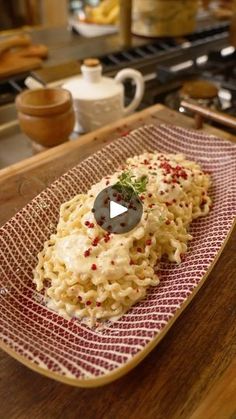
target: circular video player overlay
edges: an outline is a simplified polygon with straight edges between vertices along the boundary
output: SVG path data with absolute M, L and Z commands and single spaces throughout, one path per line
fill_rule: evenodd
M 117 185 L 112 185 L 102 190 L 97 196 L 94 202 L 93 212 L 97 223 L 105 230 L 110 233 L 121 234 L 131 231 L 140 221 L 143 211 L 142 203 L 137 194 L 130 188 L 126 187 L 118 188 Z

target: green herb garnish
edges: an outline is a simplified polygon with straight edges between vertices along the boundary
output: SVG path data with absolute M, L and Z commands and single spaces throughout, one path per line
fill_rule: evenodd
M 148 182 L 148 178 L 145 174 L 139 178 L 134 179 L 135 177 L 136 176 L 132 175 L 131 171 L 125 171 L 117 178 L 119 179 L 117 183 L 113 186 L 116 188 L 120 191 L 126 190 L 126 196 L 128 192 L 130 197 L 134 194 L 138 194 L 137 195 L 146 191 L 146 187 Z

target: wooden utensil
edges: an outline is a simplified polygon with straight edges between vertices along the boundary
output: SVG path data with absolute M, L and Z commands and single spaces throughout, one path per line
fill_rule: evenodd
M 230 115 L 224 114 L 226 113 L 216 111 L 199 105 L 196 103 L 190 101 L 184 100 L 182 101 L 181 102 L 181 106 L 188 110 L 192 111 L 194 113 L 195 117 L 195 127 L 196 129 L 200 129 L 204 126 L 203 125 L 204 118 L 217 122 L 222 125 L 225 126 L 235 129 L 236 129 L 236 118 Z
M 13 37 L 0 41 L 0 78 L 6 78 L 16 74 L 34 69 L 41 67 L 42 63 L 42 59 L 46 58 L 48 54 L 48 48 L 44 45 L 32 45 L 30 36 L 25 35 L 22 35 Z
M 45 45 L 41 44 L 37 44 L 33 45 L 29 45 L 28 47 L 22 48 L 17 51 L 14 52 L 14 54 L 15 56 L 20 57 L 35 57 L 43 59 L 47 58 L 48 54 L 48 49 Z M 13 51 L 12 53 L 10 54 L 13 54 Z
M 121 41 L 123 46 L 127 47 L 131 45 L 132 36 L 131 35 L 131 24 L 132 4 L 132 0 L 120 0 L 120 31 Z
M 24 47 L 31 45 L 31 41 L 32 43 L 30 36 L 22 34 L 23 35 L 18 35 L 14 36 L 1 40 L 0 41 L 0 57 L 1 55 L 1 54 L 11 49 L 11 48 Z

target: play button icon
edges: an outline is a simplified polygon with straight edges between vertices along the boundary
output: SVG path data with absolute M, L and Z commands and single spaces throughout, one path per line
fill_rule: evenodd
M 113 201 L 110 201 L 110 218 L 112 219 L 128 211 L 128 208 L 123 206 L 123 205 L 117 203 Z
M 130 188 L 122 187 L 122 190 L 117 189 L 117 185 L 113 185 L 102 190 L 97 196 L 94 202 L 93 211 L 96 222 L 102 228 L 108 232 L 116 234 L 123 234 L 131 230 L 137 226 L 141 219 L 143 211 L 142 203 L 138 195 L 132 190 Z

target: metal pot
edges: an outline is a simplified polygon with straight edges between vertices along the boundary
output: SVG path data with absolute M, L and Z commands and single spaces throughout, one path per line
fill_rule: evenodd
M 132 17 L 133 21 L 132 28 L 134 34 L 151 37 L 162 36 L 181 36 L 185 34 L 193 32 L 195 30 L 197 9 L 198 9 L 198 2 L 194 0 L 133 0 L 133 10 Z

